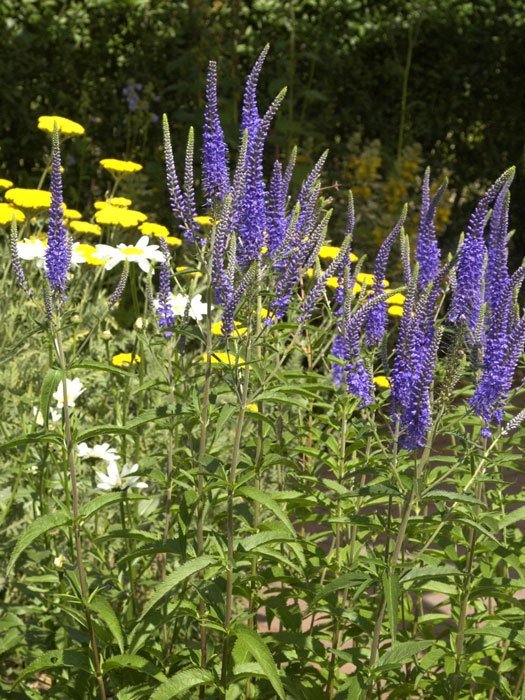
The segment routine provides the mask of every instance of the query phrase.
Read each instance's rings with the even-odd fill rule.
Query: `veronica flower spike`
[[[490,206],[501,190],[514,176],[515,168],[510,168],[501,175],[486,192],[479,202],[470,218],[466,228],[464,241],[459,252],[456,268],[456,288],[452,299],[449,317],[452,322],[465,322],[474,334],[477,327],[483,301],[483,279],[486,262],[487,250],[484,239],[484,233]]]
[[[59,134],[56,127],[53,132],[52,143],[51,194],[51,203],[49,213],[47,248],[45,254],[45,271],[51,290],[57,301],[62,301],[67,285],[67,275],[71,260],[71,243],[64,223],[63,212],[63,197]]]
[[[206,85],[206,103],[204,119],[203,144],[202,154],[203,189],[210,205],[216,199],[224,200],[229,191],[230,185],[227,163],[227,149],[218,111],[217,96],[217,64],[213,60],[209,64]]]
[[[384,241],[379,250],[376,259],[374,270],[374,280],[372,286],[372,296],[377,297],[383,294],[387,263],[394,241],[401,232],[405,221],[408,209],[405,203],[400,217],[394,228]],[[387,304],[385,299],[380,303],[376,304],[371,308],[366,321],[366,331],[367,343],[372,346],[380,343],[386,331],[387,321]]]
[[[430,282],[436,277],[439,268],[440,258],[440,252],[436,237],[435,218],[436,209],[447,187],[446,179],[430,201],[430,168],[426,168],[422,185],[422,196],[416,253],[415,257],[419,267],[418,285],[420,290],[425,289]]]

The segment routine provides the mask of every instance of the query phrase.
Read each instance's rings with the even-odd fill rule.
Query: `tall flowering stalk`
[[[425,445],[432,421],[430,396],[438,350],[441,338],[441,331],[436,328],[435,319],[438,301],[443,281],[448,271],[448,266],[443,266],[435,279],[423,295],[418,298],[417,291],[417,272],[407,293],[397,341],[394,351],[394,360],[392,370],[392,417],[399,434],[399,446],[412,450]]]
[[[167,115],[163,114],[163,143],[166,173],[166,180],[170,207],[176,219],[180,220],[180,225],[188,242],[193,243],[198,241],[197,231],[198,227],[194,219],[196,214],[195,207],[192,195],[193,179],[189,172],[192,168],[191,160],[186,156],[185,192],[181,187],[176,169]],[[187,154],[193,151],[190,131],[190,138],[188,142]],[[191,189],[186,185],[191,181]]]
[[[160,263],[158,274],[159,275],[157,309],[157,320],[159,328],[163,329],[165,338],[171,337],[175,319],[173,311],[172,301],[171,284],[170,256],[168,246],[164,239],[160,237],[159,242],[160,248],[164,255],[164,260]]]
[[[54,300],[59,303],[64,300],[67,284],[68,272],[71,261],[71,242],[64,223],[63,208],[63,195],[59,132],[55,125],[52,138],[51,193],[51,203],[49,214],[47,245],[45,256],[45,271]]]
[[[213,206],[214,200],[224,201],[230,189],[230,181],[227,163],[228,154],[218,109],[217,96],[217,63],[210,60],[206,84],[206,103],[204,117],[204,123],[202,157],[203,189],[209,205]]]
[[[374,280],[372,286],[372,297],[379,298],[384,292],[384,286],[386,275],[386,271],[388,260],[393,244],[398,236],[402,232],[402,228],[405,221],[408,209],[405,203],[400,217],[393,229],[386,238],[381,246],[377,255],[374,270]],[[386,299],[372,306],[366,320],[366,329],[367,341],[369,345],[376,345],[380,343],[386,332],[387,320],[387,308]]]
[[[415,257],[419,269],[418,282],[419,289],[423,290],[436,278],[439,268],[441,255],[436,236],[435,217],[437,208],[447,186],[446,179],[441,185],[432,199],[430,199],[430,168],[426,168],[422,185],[422,195],[416,252]]]
[[[487,255],[487,249],[484,238],[484,234],[490,207],[502,188],[512,181],[516,168],[509,168],[499,177],[487,191],[476,207],[467,225],[464,240],[459,252],[455,273],[456,277],[456,288],[452,300],[449,316],[453,322],[465,322],[473,334],[478,324],[484,297],[484,272]]]

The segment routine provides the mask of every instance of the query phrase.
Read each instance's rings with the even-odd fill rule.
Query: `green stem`
[[[211,382],[211,366],[212,340],[211,325],[212,295],[211,284],[208,284],[206,295],[207,310],[205,327],[206,347],[206,359],[204,383],[201,407],[201,421],[198,454],[197,499],[197,555],[202,556],[204,552],[204,516],[205,500],[204,496],[205,484],[205,475],[204,458],[206,453]],[[201,596],[199,600],[199,619],[200,635],[201,667],[206,670],[207,664],[207,628],[205,622],[206,608],[205,599]],[[205,689],[203,685],[198,693],[200,698],[205,698]],[[212,239],[214,239],[215,225],[213,227]]]
[[[332,648],[329,661],[329,670],[326,691],[326,698],[334,698],[335,690],[334,686],[335,676],[336,653],[340,642],[340,633],[341,619],[338,615],[334,624],[332,636]],[[339,444],[338,467],[338,484],[341,485],[343,481],[345,471],[346,455],[347,413],[347,402],[343,398],[341,428]],[[337,494],[335,546],[336,575],[339,576],[341,571],[341,563],[340,559],[341,549],[341,525],[340,521],[342,513],[341,500],[340,494]],[[346,596],[343,591],[342,601],[343,607],[346,601]]]
[[[130,582],[131,606],[134,618],[137,614],[135,584],[134,578],[133,565],[131,558],[128,558],[128,570]],[[120,503],[121,522],[123,531],[127,532],[127,525],[125,511],[125,503],[122,499]],[[131,549],[129,539],[125,537],[125,543],[126,551],[128,555],[131,553]],[[126,492],[124,492],[123,500],[126,499]]]
[[[167,441],[167,461],[166,484],[163,542],[165,544],[168,538],[171,521],[172,491],[173,471],[173,444],[174,420],[171,416],[168,430]],[[173,344],[170,338],[166,344],[167,364],[167,379],[169,390],[169,403],[172,408],[175,401],[173,375],[173,364],[172,360]],[[169,643],[166,623],[164,623],[162,632],[164,649],[166,658],[169,654]],[[166,576],[167,562],[167,553],[163,551],[161,561],[161,580],[164,581]]]
[[[478,533],[473,527],[470,527],[467,549],[467,557],[465,571],[465,577],[462,590],[456,637],[455,650],[456,663],[454,675],[452,681],[453,693],[452,700],[457,698],[462,688],[461,667],[461,663],[463,659],[469,598],[472,584],[472,572],[473,568],[476,544]],[[481,500],[483,483],[477,482],[475,494],[477,500]]]
[[[76,446],[72,434],[67,392],[67,367],[64,354],[61,333],[60,329],[55,331],[55,345],[58,361],[62,374],[64,434],[68,468],[71,485],[72,507],[73,522],[72,527],[75,544],[76,558],[83,608],[91,646],[99,696],[100,700],[106,700],[106,694],[95,632],[89,609],[89,592],[82,553],[82,546],[80,526],[80,516],[75,460]]]
[[[240,455],[240,448],[248,395],[250,369],[249,360],[249,348],[247,348],[244,369],[240,409],[237,420],[228,479],[227,498],[227,545],[228,565],[227,569],[224,624],[225,631],[222,652],[221,683],[225,698],[228,685],[228,665],[230,653],[230,636],[233,600],[233,584],[235,560],[234,555],[234,500],[237,468]]]

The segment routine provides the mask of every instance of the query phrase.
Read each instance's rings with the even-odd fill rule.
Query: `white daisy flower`
[[[32,412],[35,419],[36,425],[43,427],[44,425],[44,421],[43,414],[37,406],[33,406]],[[50,408],[49,415],[49,420],[52,422],[58,422],[61,418],[61,412],[53,408]]]
[[[38,268],[43,268],[45,261],[45,255],[47,247],[47,242],[38,236],[30,236],[32,237],[22,239],[17,242],[17,251],[20,259],[28,261],[35,261]]]
[[[148,487],[147,483],[139,481],[139,476],[132,476],[138,469],[138,464],[129,465],[125,464],[120,472],[116,462],[112,461],[107,464],[107,474],[96,470],[97,482],[97,488],[106,491],[111,491],[124,490],[128,488],[134,488],[143,489]]]
[[[70,407],[74,407],[76,400],[83,392],[85,388],[79,378],[76,377],[73,379],[66,378],[66,390],[68,405]],[[64,395],[62,382],[60,382],[59,386],[52,396],[56,400],[57,404],[56,408],[61,409],[64,407]]]
[[[170,299],[170,303],[173,315],[176,316],[184,316],[187,308],[189,318],[200,322],[207,313],[207,304],[202,302],[202,295],[198,294],[191,298],[181,293],[175,295],[171,292]],[[159,303],[157,298],[154,302],[154,306],[157,310]]]
[[[110,447],[109,443],[103,443],[90,447],[84,442],[78,444],[77,449],[78,455],[80,459],[96,459],[111,462],[117,461],[121,458],[116,452],[115,448]]]
[[[103,244],[98,244],[94,256],[101,260],[106,260],[105,265],[105,269],[110,270],[118,264],[127,260],[130,262],[136,262],[143,271],[148,273],[151,266],[151,261],[160,262],[164,261],[164,255],[157,245],[148,245],[149,240],[148,236],[142,236],[135,245],[119,244],[115,247]]]

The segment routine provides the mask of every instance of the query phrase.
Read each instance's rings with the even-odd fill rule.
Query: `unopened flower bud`
[[[112,338],[112,334],[110,330],[109,329],[105,329],[107,330],[102,331],[101,336],[104,341],[108,341]]]
[[[140,331],[144,330],[145,323],[143,318],[142,317],[138,317],[135,321],[134,326],[135,330]]]
[[[66,561],[65,557],[61,554],[55,557],[54,556],[53,564],[56,570],[60,572],[63,571],[64,565]]]

